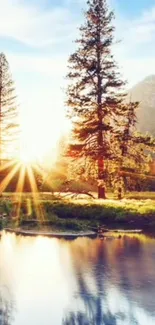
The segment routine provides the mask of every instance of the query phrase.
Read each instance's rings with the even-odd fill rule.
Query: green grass
[[[150,200],[155,200],[155,192],[130,192],[132,193],[127,193],[125,196],[125,198],[132,199],[143,200],[152,199]]]
[[[99,225],[104,225],[110,228],[115,228],[119,227],[137,229],[148,229],[155,230],[155,193],[152,200],[153,195],[151,192],[151,200],[149,197],[149,193],[131,193],[127,196],[131,199],[124,199],[120,201],[111,199],[110,200],[86,199],[68,199],[56,197],[56,198],[48,195],[42,194],[38,203],[41,205],[44,212],[44,221],[41,226],[45,226],[62,230],[71,230],[73,231],[90,229]],[[0,217],[3,213],[7,214],[7,218],[0,219],[0,227],[12,224],[11,225],[30,228],[35,227],[39,224],[36,218],[36,214],[34,204],[32,204],[31,214],[27,217],[27,202],[31,203],[31,195],[24,194],[21,209],[20,219],[13,223],[11,218],[14,208],[14,203],[15,197],[7,195],[0,200]],[[145,197],[147,199],[141,199]]]

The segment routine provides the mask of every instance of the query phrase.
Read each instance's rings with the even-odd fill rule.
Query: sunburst
[[[25,178],[26,167],[25,165],[21,165],[20,167],[19,176],[16,188],[16,194],[17,194],[16,198],[17,202],[15,212],[15,218],[19,219],[20,215],[21,206],[23,194],[23,190]]]
[[[8,172],[8,173],[2,181],[0,185],[0,195],[2,194],[7,187],[9,183],[10,183],[12,179],[15,175],[17,171],[18,171],[20,167],[20,163],[15,164],[12,168],[11,171]]]
[[[0,184],[0,195],[5,192],[5,191],[10,183],[12,182],[15,175],[18,175],[17,183],[15,191],[15,195],[11,195],[13,206],[14,208],[12,212],[12,218],[15,219],[20,220],[21,208],[22,203],[25,199],[24,186],[26,174],[28,177],[31,191],[29,197],[29,205],[31,205],[27,211],[26,213],[29,217],[32,212],[34,207],[35,216],[37,217],[38,222],[43,222],[45,213],[44,214],[43,208],[41,203],[41,199],[37,184],[36,177],[36,172],[35,174],[34,169],[36,170],[43,176],[40,171],[41,171],[41,168],[36,164],[32,164],[29,162],[17,161],[13,160],[13,161],[8,162],[0,166],[0,172],[2,172],[6,174],[4,178],[2,180]],[[7,169],[9,169],[9,172],[7,172]],[[46,173],[43,175],[45,176]]]
[[[40,222],[43,222],[44,220],[44,214],[40,198],[40,196],[37,185],[34,173],[33,174],[33,170],[30,164],[27,165],[27,170],[29,178],[31,189],[32,196],[33,200],[34,207],[37,218]]]

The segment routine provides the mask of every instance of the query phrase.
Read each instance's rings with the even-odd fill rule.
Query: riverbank
[[[40,231],[44,228],[47,232],[50,230],[57,232],[64,231],[90,231],[99,226],[103,225],[109,229],[130,229],[128,230],[141,229],[147,231],[155,231],[155,200],[146,199],[146,200],[124,199],[120,201],[114,200],[80,199],[59,199],[61,198],[46,200],[40,199],[34,202],[31,198],[26,199],[25,197],[21,204],[19,217],[16,216],[15,212],[15,208],[18,202],[9,199],[3,198],[0,202],[1,220],[1,229],[8,227],[12,229],[19,228],[25,230],[31,230]],[[41,210],[42,216],[38,215]]]
[[[50,230],[46,231],[40,230],[30,230],[18,229],[4,228],[5,232],[13,233],[17,235],[27,236],[34,237],[38,236],[54,238],[60,239],[73,240],[80,237],[85,237],[93,239],[97,237],[97,233],[92,231],[93,232],[87,231],[89,232],[84,231],[78,232],[55,232]]]
[[[73,232],[69,231],[59,232],[60,231],[55,232],[49,229],[48,230],[30,230],[5,228],[4,230],[6,234],[7,233],[15,234],[16,236],[33,237],[39,237],[37,236],[46,237],[60,239],[70,240],[74,240],[78,238],[87,238],[94,239],[99,238],[103,239],[110,238],[121,238],[124,236],[134,236],[141,235],[144,233],[140,230],[110,230],[102,231],[102,230],[98,232],[96,231],[85,231]],[[3,231],[1,231],[1,234],[3,234]]]

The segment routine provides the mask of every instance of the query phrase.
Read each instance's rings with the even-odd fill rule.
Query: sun
[[[27,164],[32,163],[33,159],[31,156],[24,152],[23,151],[20,155],[20,161],[25,164]]]
[[[33,150],[32,152],[31,150],[32,149],[24,146],[22,146],[20,152],[20,156],[19,158],[20,162],[26,165],[31,164],[32,166],[32,164],[37,162],[37,159]]]
[[[46,132],[47,132],[46,128],[47,126],[41,132],[38,130],[36,125],[35,124],[33,129],[29,128],[29,129],[24,126],[24,131],[23,129],[21,133],[20,146],[20,161],[26,164],[39,163],[44,163],[45,158],[48,154],[50,152],[54,155],[55,151],[54,144],[55,141],[56,143],[56,135],[54,131],[53,130],[53,134],[49,136]]]
[[[20,125],[21,129],[20,138],[20,160],[26,163],[33,162],[48,166],[52,165],[56,158],[57,154],[59,140],[64,134],[68,134],[70,130],[70,124],[66,118],[63,110],[56,106],[58,104],[52,101],[52,107],[48,108],[46,113],[44,112],[43,107],[40,106],[40,103],[37,103],[35,107],[30,106],[23,103],[24,107],[20,111]],[[37,110],[35,109],[37,105]],[[57,107],[57,109],[54,108]]]
[[[57,153],[57,146],[59,137],[54,130],[52,135],[47,135],[45,131],[41,134],[35,130],[37,134],[35,137],[32,132],[27,133],[25,131],[23,136],[22,134],[21,140],[19,158],[22,163],[27,164],[36,164],[47,165],[47,161],[49,161],[51,165],[55,161]]]

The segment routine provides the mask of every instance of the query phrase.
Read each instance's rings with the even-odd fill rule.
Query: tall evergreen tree
[[[110,158],[112,155],[110,142],[111,136],[115,130],[118,119],[123,113],[123,106],[121,105],[123,98],[121,90],[124,83],[120,78],[114,58],[111,50],[113,43],[114,35],[114,28],[111,24],[114,16],[113,12],[109,11],[106,0],[87,0],[88,9],[85,14],[85,23],[80,29],[80,38],[75,42],[78,44],[76,52],[69,57],[69,72],[68,77],[70,81],[67,94],[68,98],[67,104],[69,108],[68,113],[69,117],[73,120],[74,125],[73,130],[73,141],[70,150],[72,156],[83,157],[93,160],[97,166],[98,172],[98,198],[106,198],[104,181],[105,173],[105,160]]]
[[[15,90],[14,85],[10,71],[9,64],[4,53],[0,53],[0,165],[2,162],[2,160],[12,158],[15,154],[16,149],[17,151],[17,140],[18,136],[19,126],[17,122],[18,118],[18,114],[16,102]]]

